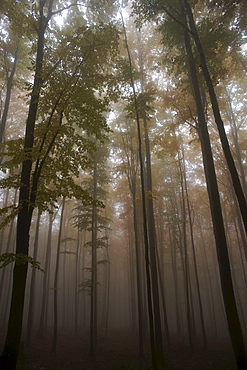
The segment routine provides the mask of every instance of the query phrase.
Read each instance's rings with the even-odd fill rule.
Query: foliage
[[[55,27],[48,30],[49,36],[45,45],[44,62],[42,72],[44,81],[39,102],[38,117],[35,127],[34,147],[30,150],[24,151],[22,138],[7,141],[0,169],[5,172],[6,176],[0,180],[0,188],[8,187],[19,188],[21,184],[18,172],[19,166],[27,159],[32,159],[32,182],[30,188],[36,201],[32,206],[37,207],[42,211],[49,210],[50,205],[55,206],[58,198],[62,196],[69,198],[75,197],[86,204],[92,204],[92,196],[77,183],[83,170],[92,166],[91,152],[94,151],[95,146],[91,139],[92,134],[100,141],[105,140],[109,131],[105,115],[108,110],[108,106],[115,79],[111,69],[117,53],[118,41],[118,32],[113,24],[109,23],[108,25],[79,26],[72,34],[61,31]]]
[[[14,262],[18,265],[29,263],[31,264],[31,267],[35,268],[43,272],[45,271],[40,267],[40,262],[39,262],[35,260],[30,256],[25,255],[21,253],[20,254],[8,253],[4,253],[0,255],[0,260],[1,266],[0,264],[0,269],[3,268],[13,262]]]

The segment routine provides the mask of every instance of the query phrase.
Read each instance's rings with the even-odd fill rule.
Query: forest
[[[103,370],[138,369],[247,370],[247,181],[247,0],[0,0],[0,365],[0,369]]]

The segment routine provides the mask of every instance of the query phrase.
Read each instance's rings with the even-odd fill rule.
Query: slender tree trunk
[[[4,243],[4,233],[6,229],[5,227],[2,227],[0,237],[0,254],[2,254],[3,247]],[[9,188],[7,188],[6,191],[6,193],[4,197],[3,204],[3,209],[5,206],[6,208],[8,204],[9,192]],[[15,203],[13,204],[16,204],[16,192],[15,195]],[[4,215],[2,220],[3,221],[4,219]]]
[[[237,161],[241,177],[241,178],[242,185],[245,196],[246,200],[247,198],[247,187],[243,162],[241,156],[241,152],[239,144],[238,133],[237,125],[235,120],[235,116],[233,111],[231,99],[229,94],[226,88],[225,87],[225,92],[228,105],[229,109],[229,112],[227,109],[227,116],[230,124],[231,134],[233,139]]]
[[[150,247],[148,236],[148,222],[146,206],[145,181],[143,159],[142,144],[140,120],[138,106],[133,75],[133,71],[131,57],[124,23],[122,13],[121,14],[125,41],[130,69],[130,76],[131,86],[133,93],[133,97],[135,109],[137,128],[138,135],[139,155],[141,179],[142,210],[143,214],[143,230],[144,234],[145,256],[145,265],[147,289],[148,308],[150,331],[150,341],[152,357],[152,362],[154,370],[158,369],[162,369],[166,367],[164,359],[162,344],[162,336],[158,334],[161,332],[161,325],[158,329],[157,324],[159,309],[158,295],[154,293],[158,291],[157,279],[156,280],[156,287],[154,281],[151,280],[156,276],[157,277],[157,268],[155,272],[156,260],[155,249]]]
[[[4,137],[6,125],[7,118],[9,109],[11,94],[13,83],[13,81],[15,73],[18,60],[18,45],[15,52],[14,60],[12,66],[11,72],[9,76],[7,78],[7,83],[6,96],[5,100],[3,113],[1,118],[0,127],[0,143],[2,143],[4,141]],[[0,158],[0,162],[2,162],[2,155]]]
[[[133,249],[132,233],[132,229],[130,224],[130,220],[128,220],[128,255],[129,265],[128,263],[129,270],[128,268],[129,274],[129,285],[128,290],[130,293],[130,300],[129,298],[130,305],[130,309],[131,325],[132,333],[135,334],[136,330],[136,295],[135,276],[135,265]]]
[[[8,325],[8,329],[2,354],[0,358],[0,368],[16,369],[22,330],[22,326],[27,270],[27,263],[19,265],[15,263],[13,273],[13,280],[11,304]],[[17,220],[16,254],[23,254],[28,257],[29,243],[29,234],[35,198],[35,194],[30,194],[32,159],[28,158],[22,163],[21,178],[20,182],[21,184],[19,195],[19,205],[20,209]],[[44,1],[40,0],[39,15],[37,49],[35,74],[28,115],[26,125],[26,129],[24,145],[24,152],[30,155],[33,147],[34,139],[34,130],[37,113],[40,91],[43,83],[42,78],[42,69],[44,49],[44,40],[45,30],[50,18],[44,16]],[[49,16],[51,17],[52,0],[50,0],[51,7]],[[29,203],[32,195],[32,203]]]
[[[94,356],[95,354],[97,339],[97,210],[95,205],[92,208],[92,251],[91,274],[91,284],[90,307],[90,356]],[[96,200],[97,198],[97,157],[95,153],[94,167],[93,178],[93,199]]]
[[[124,141],[124,137],[122,134],[122,138],[125,149],[125,154],[127,158],[128,162],[128,169],[126,173],[128,179],[129,187],[132,196],[133,214],[134,228],[134,232],[135,256],[136,279],[137,299],[138,325],[139,352],[139,357],[142,358],[144,357],[143,344],[143,328],[144,324],[143,317],[143,303],[142,280],[142,274],[141,263],[142,259],[141,256],[139,235],[138,224],[138,215],[136,203],[137,202],[136,198],[137,184],[136,186],[137,177],[137,173],[135,161],[135,154],[133,146],[133,141],[130,133],[129,132],[130,140],[126,142]],[[129,147],[126,146],[129,142]],[[128,150],[130,150],[130,155],[128,151]]]
[[[74,300],[75,309],[74,324],[74,330],[75,336],[77,336],[78,328],[78,303],[79,299],[78,294],[78,287],[79,269],[79,253],[81,241],[80,237],[81,235],[79,227],[77,227],[77,231],[76,250],[76,254],[75,259],[76,257],[75,264],[75,281]]]
[[[154,316],[155,336],[156,348],[157,354],[161,361],[163,356],[163,347],[162,330],[160,310],[159,284],[158,277],[158,266],[157,241],[153,205],[153,193],[152,182],[151,161],[150,146],[148,133],[147,122],[145,118],[144,119],[145,147],[146,159],[147,182],[146,186],[147,198],[147,210],[148,230],[149,238],[150,260],[151,280],[152,284],[152,288],[154,311]]]
[[[30,348],[31,342],[31,337],[33,325],[34,308],[35,304],[35,293],[36,273],[36,269],[32,269],[31,283],[30,288],[30,294],[29,303],[28,316],[27,329],[26,346]],[[38,214],[36,224],[36,228],[34,246],[33,257],[35,261],[37,260],[38,246],[39,236],[40,220],[41,214],[39,211]]]
[[[86,232],[84,232],[84,236],[82,252],[82,266],[81,271],[82,269],[82,275],[81,280],[84,281],[85,277],[85,252],[86,236]],[[85,293],[83,290],[82,293],[81,292],[83,298],[82,307],[83,315],[82,320],[82,324],[85,329],[86,325],[86,300]]]
[[[149,245],[148,241],[147,220],[145,198],[144,175],[142,148],[142,143],[140,125],[136,95],[134,81],[132,71],[132,63],[129,49],[128,45],[127,36],[122,14],[122,23],[124,31],[126,48],[127,49],[128,57],[131,73],[130,77],[131,79],[131,86],[133,91],[133,95],[135,104],[136,117],[138,137],[139,152],[139,156],[141,175],[141,188],[142,200],[143,222],[144,239],[145,251],[145,262],[146,280],[147,288],[148,308],[148,312],[150,331],[150,342],[152,358],[152,362],[154,370],[158,369],[157,368],[157,360],[158,362],[156,351],[154,335],[154,322],[152,302],[151,283],[150,269],[149,262]]]
[[[138,228],[137,216],[136,197],[136,174],[134,174],[134,176],[132,184],[132,196],[133,210],[134,224],[135,246],[135,250],[136,272],[137,295],[138,311],[138,323],[139,345],[139,357],[142,358],[144,357],[143,340],[143,303],[142,290],[141,267],[140,265],[141,261],[139,241]]]
[[[66,298],[67,294],[66,293],[66,282],[68,279],[68,277],[66,275],[66,270],[67,254],[65,253],[61,253],[63,254],[62,269],[62,328],[65,329],[66,325]],[[64,226],[64,239],[68,238],[67,237],[67,228],[66,230]],[[64,246],[64,251],[67,251],[67,242],[65,239]],[[68,301],[70,301],[69,298],[68,296]],[[66,219],[66,217],[63,218]]]
[[[211,77],[209,73],[206,60],[201,42],[198,34],[189,2],[186,0],[182,0],[187,14],[189,23],[192,33],[199,55],[200,63],[208,89],[213,111],[214,116],[216,124],[218,128],[220,138],[222,145],[223,150],[226,160],[231,176],[234,189],[236,194],[244,225],[246,234],[247,234],[247,204],[241,184],[237,170],[234,162],[224,126],[221,116],[217,99]]]
[[[59,233],[58,237],[57,248],[56,263],[55,267],[54,286],[54,312],[54,318],[53,337],[52,352],[56,352],[57,346],[57,337],[58,317],[58,278],[60,259],[60,250],[61,246],[63,222],[65,205],[65,197],[63,197],[62,204],[61,214],[60,219]]]
[[[172,225],[170,220],[168,220],[169,224],[169,230],[170,248],[172,265],[172,269],[174,282],[175,305],[176,326],[176,332],[180,337],[181,333],[181,322],[179,308],[179,301],[178,286],[177,265],[177,250],[176,252],[177,247],[176,245],[177,243],[175,235],[175,232],[174,225]]]
[[[6,253],[8,253],[10,252],[10,248],[13,242],[13,230],[15,223],[15,219],[12,219],[10,225],[6,247]],[[6,269],[4,268],[1,274],[0,285],[0,302],[2,308],[3,306],[2,297],[3,293],[5,276],[6,276]],[[15,192],[13,205],[14,204],[16,204],[17,194],[17,189]],[[7,203],[7,197],[8,193],[7,191],[5,202],[6,201]],[[2,252],[3,251],[0,251],[0,255]],[[7,204],[6,202],[6,205],[4,206],[7,206]],[[4,231],[4,228],[3,229]]]
[[[216,320],[215,309],[215,302],[212,284],[212,280],[211,275],[209,269],[208,259],[207,256],[205,243],[203,233],[201,224],[198,218],[199,228],[199,230],[202,243],[203,259],[203,260],[205,264],[206,273],[208,278],[209,285],[210,297],[211,305],[210,303],[212,314],[212,323],[214,334],[214,335],[217,339],[218,336]]]
[[[187,230],[186,226],[187,220],[187,216],[185,200],[186,195],[184,189],[184,176],[183,171],[186,169],[182,169],[180,154],[178,152],[178,160],[180,176],[181,195],[182,219],[182,224],[183,244],[183,248],[181,251],[181,258],[184,259],[184,278],[186,298],[186,306],[187,319],[188,329],[190,348],[193,354],[195,350],[195,346],[194,344],[195,340],[194,333],[194,326],[191,313],[192,309],[191,306],[192,306],[190,298],[190,292],[191,294],[190,285],[190,279],[189,262],[188,257],[187,234]]]
[[[184,35],[185,43],[189,66],[191,82],[193,87],[194,96],[197,109],[198,119],[198,131],[202,149],[205,174],[212,217],[220,273],[221,285],[226,313],[229,331],[236,360],[239,370],[246,369],[247,367],[247,359],[245,346],[242,332],[237,309],[232,282],[229,258],[228,254],[226,237],[217,182],[209,136],[203,108],[197,75],[195,61],[192,52],[188,33],[185,30]],[[182,3],[188,4],[186,0],[182,0]]]
[[[51,243],[52,233],[53,215],[51,212],[49,215],[49,223],[47,240],[46,249],[46,254],[44,270],[45,271],[42,283],[41,308],[39,326],[38,333],[38,337],[41,338],[43,337],[44,326],[45,318],[45,309],[48,302],[47,301],[47,296],[49,277],[50,264],[51,252]]]
[[[195,247],[193,231],[193,226],[191,212],[191,208],[189,200],[188,188],[187,184],[186,167],[184,155],[184,149],[182,145],[182,156],[184,172],[184,180],[185,194],[187,203],[187,207],[189,222],[190,233],[192,250],[193,262],[194,268],[197,293],[199,306],[199,312],[202,330],[203,342],[203,349],[207,351],[207,340],[205,327],[203,310],[202,303],[200,286],[199,281],[197,264],[195,251]]]

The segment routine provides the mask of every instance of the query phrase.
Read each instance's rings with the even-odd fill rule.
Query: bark
[[[81,235],[79,227],[77,227],[77,234],[76,247],[75,274],[75,278],[74,297],[75,312],[74,319],[74,330],[75,336],[77,336],[78,324],[78,303],[79,299],[78,294],[78,287],[79,269],[79,259],[80,241],[81,243],[80,237]]]
[[[134,260],[133,246],[132,235],[132,231],[130,223],[130,220],[128,220],[128,261],[129,259],[128,270],[129,274],[128,275],[128,290],[130,293],[129,303],[130,305],[130,313],[131,323],[132,333],[135,334],[136,330],[136,292],[134,280],[135,273]]]
[[[225,88],[226,97],[229,109],[229,112],[227,109],[227,116],[230,124],[231,134],[232,136],[235,149],[235,154],[236,156],[239,169],[240,172],[242,185],[246,200],[247,198],[247,187],[243,162],[241,156],[241,152],[239,143],[238,130],[232,106],[232,104],[230,96],[227,90]]]
[[[212,151],[203,108],[197,74],[195,61],[192,52],[188,33],[185,30],[184,35],[185,44],[187,55],[191,82],[193,89],[195,101],[197,109],[198,119],[198,132],[201,144],[206,181],[213,224],[216,246],[220,275],[221,285],[230,336],[238,368],[242,370],[247,368],[247,362],[246,351],[241,327],[235,299],[230,267],[225,230],[224,225],[218,187],[213,159]],[[183,9],[183,4],[188,5],[187,1],[181,0]]]
[[[185,200],[184,179],[183,171],[181,163],[180,153],[178,153],[178,159],[180,178],[181,193],[182,221],[182,235],[183,247],[181,251],[181,257],[184,262],[184,278],[186,298],[186,309],[188,329],[190,348],[193,354],[195,350],[195,345],[194,324],[192,318],[192,306],[190,298],[191,289],[190,288],[190,279],[189,262],[188,258],[187,235],[187,230],[186,226],[187,220],[187,216]]]
[[[4,140],[4,137],[7,119],[9,108],[11,96],[12,87],[13,85],[13,81],[15,73],[18,60],[18,48],[17,46],[15,53],[14,59],[10,75],[8,76],[7,77],[7,82],[6,97],[5,99],[3,112],[0,124],[0,142],[1,144]],[[2,157],[0,157],[0,162],[2,161]]]
[[[30,297],[29,301],[28,318],[27,329],[26,346],[30,348],[31,342],[31,337],[33,325],[34,310],[35,298],[35,291],[36,273],[36,269],[32,269],[31,283],[30,288]],[[34,246],[33,257],[35,261],[37,260],[38,246],[39,236],[40,220],[41,214],[39,211],[38,214],[36,225],[36,230],[35,235]]]
[[[146,168],[146,186],[145,188],[147,196],[146,199],[147,215],[148,229],[150,261],[151,280],[152,288],[152,293],[154,317],[154,329],[156,352],[158,360],[158,366],[164,366],[163,349],[162,327],[161,323],[160,302],[160,298],[159,294],[160,288],[158,276],[158,271],[159,265],[157,247],[157,239],[155,223],[153,201],[152,173],[151,166],[151,157],[150,144],[147,123],[147,118],[145,112],[143,112],[143,119],[145,142]],[[140,46],[138,50],[140,73],[141,71],[141,92],[144,93],[144,70],[143,57],[142,52]],[[169,338],[169,331],[166,318],[165,319],[166,327],[166,331]],[[138,40],[141,47],[141,41],[139,33],[137,33]],[[165,303],[164,290],[163,293],[163,303]],[[164,305],[164,314],[166,317],[166,308]]]
[[[34,80],[26,126],[24,145],[24,151],[27,156],[22,164],[21,177],[21,185],[19,195],[19,205],[20,209],[17,220],[16,254],[23,254],[28,256],[29,246],[29,234],[34,204],[36,197],[36,188],[32,195],[30,191],[32,162],[31,156],[34,140],[34,130],[37,113],[40,91],[42,84],[42,69],[44,49],[44,37],[46,27],[51,16],[52,0],[50,0],[50,11],[47,18],[44,14],[44,1],[40,1],[39,14],[38,35],[36,61],[35,75]],[[20,265],[15,264],[13,272],[13,281],[11,303],[8,325],[8,329],[2,354],[0,358],[0,367],[11,369],[15,369],[16,367],[21,337],[26,280],[28,267],[27,263]],[[30,199],[34,201],[30,204]]]
[[[145,147],[146,159],[146,166],[147,182],[146,180],[147,208],[148,234],[149,238],[150,263],[151,277],[152,288],[152,292],[154,315],[155,339],[156,348],[157,356],[160,360],[159,360],[162,364],[163,354],[163,349],[162,330],[160,310],[159,284],[158,277],[158,266],[157,244],[157,240],[154,215],[153,202],[152,174],[151,169],[151,163],[150,144],[149,139],[146,119],[144,118]]]
[[[54,319],[53,333],[53,337],[52,352],[56,353],[57,345],[57,337],[58,317],[58,278],[60,259],[60,253],[61,243],[62,237],[61,239],[62,233],[63,223],[65,204],[65,196],[64,198],[63,196],[61,213],[60,220],[59,232],[57,246],[56,264],[55,268],[54,285],[54,304],[53,309],[54,315],[53,319]]]
[[[102,312],[102,316],[101,327],[104,328],[104,334],[105,338],[107,337],[108,325],[109,304],[110,290],[110,260],[109,256],[108,247],[107,245],[104,252],[105,256],[105,260],[109,262],[104,264],[103,282],[104,292],[103,298],[103,302],[102,306],[103,306]],[[108,240],[108,234],[106,229],[106,237]]]
[[[134,230],[135,256],[136,279],[137,297],[138,325],[139,351],[139,357],[142,358],[144,357],[143,346],[143,328],[144,324],[143,319],[143,302],[142,281],[141,260],[142,262],[140,247],[140,241],[138,227],[138,215],[136,203],[137,201],[137,194],[136,196],[137,188],[137,183],[136,185],[137,177],[137,172],[135,162],[135,155],[133,146],[133,142],[131,137],[131,133],[129,133],[130,139],[127,143],[124,140],[124,136],[122,135],[123,144],[125,149],[125,154],[127,158],[128,166],[126,173],[128,180],[129,187],[131,194],[132,198],[133,212]],[[130,150],[130,155],[128,151],[128,150]],[[129,147],[126,145],[129,144]]]
[[[41,309],[39,325],[38,333],[38,337],[42,338],[43,336],[45,320],[45,312],[47,304],[47,294],[49,283],[49,276],[51,253],[51,246],[52,230],[52,226],[54,218],[52,213],[50,213],[49,216],[49,223],[47,240],[46,249],[46,253],[44,271],[45,271],[42,284]]]
[[[170,249],[171,253],[172,269],[174,282],[175,306],[176,326],[176,332],[180,337],[181,333],[181,322],[179,308],[179,297],[178,286],[177,265],[177,255],[176,251],[177,247],[177,243],[175,233],[175,229],[170,220],[168,220],[169,224],[169,229]]]
[[[2,254],[2,251],[4,243],[4,233],[6,228],[4,227],[2,227],[0,237],[0,254]],[[1,207],[7,207],[8,203],[9,193],[9,188],[7,188],[6,191],[6,193],[4,197],[3,206]],[[16,192],[15,194],[15,203],[13,203],[15,206],[16,202]],[[4,215],[2,219],[1,221],[4,221]]]
[[[209,286],[210,298],[208,301],[211,309],[212,314],[212,318],[213,334],[215,337],[216,339],[218,336],[216,320],[216,316],[215,303],[213,290],[212,283],[212,278],[209,270],[208,257],[207,259],[206,248],[204,238],[202,231],[202,228],[200,222],[199,223],[199,228],[202,244],[203,258],[204,256],[203,260],[205,264],[206,273],[208,277]]]
[[[13,236],[13,231],[15,223],[15,219],[12,219],[10,225],[6,246],[6,253],[8,253],[10,252],[12,243],[14,243]],[[0,303],[3,308],[3,303],[2,298],[5,284],[4,283],[7,270],[4,268],[1,273],[0,286]],[[17,189],[15,192],[13,204],[16,204],[17,194]],[[9,191],[7,191],[5,201],[5,206],[7,206],[7,202],[8,196]],[[3,244],[3,236],[2,239],[1,244]],[[0,255],[2,252],[2,250],[0,250]],[[1,229],[4,230],[5,228]]]
[[[231,151],[220,112],[217,98],[215,92],[211,77],[209,73],[206,60],[201,42],[198,34],[189,2],[187,0],[183,0],[184,5],[188,18],[189,23],[194,40],[199,54],[200,63],[208,89],[212,107],[215,120],[218,129],[221,142],[223,150],[226,160],[231,176],[233,185],[238,201],[239,206],[245,229],[247,235],[247,204],[246,200],[241,184],[237,170],[235,165]]]
[[[199,281],[197,264],[195,251],[195,247],[193,231],[193,225],[192,221],[191,208],[189,200],[188,188],[187,184],[186,169],[184,154],[184,150],[182,147],[182,154],[184,173],[184,181],[185,193],[187,204],[187,209],[188,213],[189,223],[191,242],[193,261],[194,268],[195,274],[196,287],[198,299],[199,307],[199,311],[202,330],[203,342],[203,348],[205,351],[208,347],[207,344],[207,340],[205,326],[203,310],[201,295],[201,293]]]
[[[97,340],[97,210],[95,205],[92,208],[92,246],[91,279],[91,284],[90,307],[90,356],[94,356],[96,348]],[[97,155],[95,154],[94,166],[93,177],[93,199],[96,200],[97,198]]]
[[[135,173],[132,185],[132,198],[133,208],[134,224],[135,246],[135,250],[136,272],[136,276],[137,292],[138,314],[138,322],[139,344],[139,357],[142,358],[144,357],[143,338],[143,302],[142,304],[143,299],[142,288],[141,269],[140,262],[141,264],[140,252],[138,228],[137,214],[136,199],[136,175]]]
[[[150,331],[150,342],[152,358],[152,363],[154,370],[158,369],[159,366],[164,367],[163,355],[160,360],[157,355],[156,348],[154,333],[154,317],[152,297],[151,280],[150,268],[149,251],[148,231],[147,226],[147,217],[145,197],[144,169],[143,163],[142,142],[140,123],[140,120],[138,110],[138,106],[133,75],[132,70],[132,64],[130,52],[128,45],[127,36],[125,28],[122,13],[122,22],[124,33],[125,43],[127,51],[129,64],[130,68],[130,74],[131,86],[133,93],[136,117],[137,128],[138,138],[138,149],[140,165],[141,187],[142,202],[143,222],[144,243],[145,249],[145,264],[146,280],[147,290],[148,308],[148,312]]]

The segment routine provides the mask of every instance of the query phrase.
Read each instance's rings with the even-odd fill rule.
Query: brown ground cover
[[[25,348],[18,367],[19,370],[125,370],[152,370],[148,342],[145,351],[145,359],[141,360],[138,357],[138,344],[137,337],[124,331],[120,332],[109,333],[108,338],[99,337],[97,353],[95,357],[89,357],[89,338],[80,336],[76,337],[70,334],[59,335],[57,354],[51,353],[52,335],[48,335],[43,339],[36,339],[34,335],[31,349]],[[177,369],[186,370],[236,370],[236,368],[230,344],[226,341],[222,340],[211,340],[208,351],[198,349],[196,353],[192,354],[189,347],[184,338],[173,337],[171,347],[165,347],[165,359],[169,370]]]

